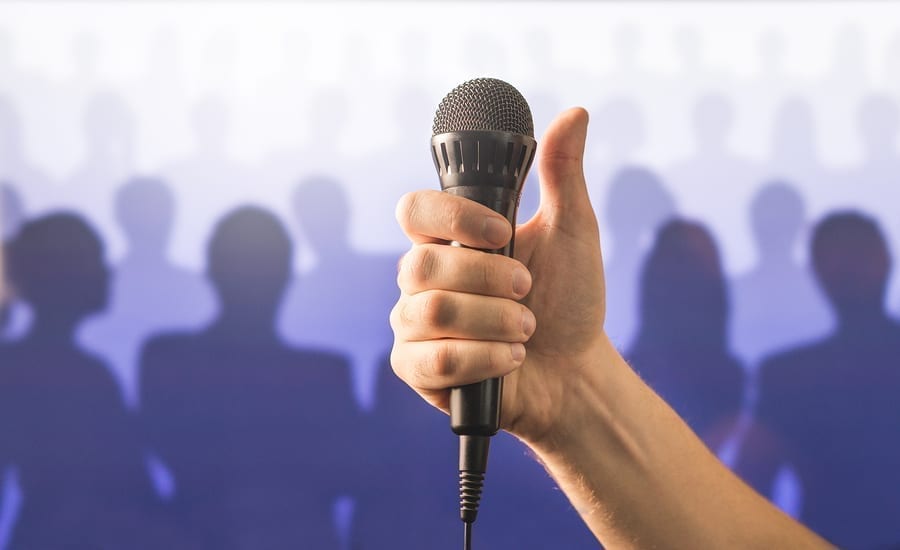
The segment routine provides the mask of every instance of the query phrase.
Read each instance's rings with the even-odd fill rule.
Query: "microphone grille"
[[[498,131],[524,135],[534,138],[534,126],[531,110],[524,98],[516,88],[502,80],[491,78],[475,78],[459,85],[446,95],[437,108],[433,125],[433,135],[463,131]]]

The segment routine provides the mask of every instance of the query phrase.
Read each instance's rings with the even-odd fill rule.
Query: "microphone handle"
[[[456,435],[490,437],[498,432],[500,425],[500,408],[503,382],[502,378],[494,378],[480,382],[450,389],[450,405],[451,427]],[[457,186],[446,188],[445,192],[473,200],[504,216],[512,224],[513,235],[508,244],[500,249],[482,251],[512,257],[514,249],[516,215],[520,194],[517,190],[499,186],[479,185]],[[482,473],[487,464],[481,466]],[[460,462],[465,459],[461,455]]]

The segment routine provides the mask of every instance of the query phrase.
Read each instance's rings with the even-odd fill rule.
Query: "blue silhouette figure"
[[[597,131],[595,135],[597,144],[587,156],[588,165],[586,169],[590,181],[597,182],[593,186],[596,190],[595,202],[610,191],[604,187],[612,183],[617,174],[629,167],[640,164],[640,153],[647,143],[647,132],[645,115],[639,104],[631,97],[614,97],[606,100],[597,108],[592,116],[596,121]]]
[[[19,193],[25,195],[23,199],[31,208],[39,210],[49,202],[48,192],[50,181],[49,177],[27,158],[24,142],[24,131],[21,118],[13,99],[0,91],[0,181],[6,181],[13,182],[21,188]]]
[[[779,104],[776,111],[771,136],[771,144],[769,156],[769,171],[780,178],[784,178],[796,183],[802,189],[808,189],[813,198],[832,192],[829,187],[833,179],[822,163],[817,142],[815,119],[811,104],[804,97],[792,96]]]
[[[656,173],[647,168],[633,165],[623,167],[614,174],[607,193],[603,210],[608,226],[612,249],[606,252],[605,273],[608,287],[616,290],[607,295],[607,331],[612,341],[621,349],[627,349],[632,341],[638,320],[637,301],[640,265],[659,228],[675,214],[675,200]]]
[[[895,190],[900,182],[900,152],[896,146],[900,137],[900,109],[894,98],[883,94],[873,94],[864,98],[858,106],[857,121],[859,137],[862,147],[862,158],[860,163],[848,170],[841,182],[840,191],[835,202],[846,207],[859,209],[872,214],[884,224],[884,230],[887,235],[900,235],[900,219],[890,200],[884,200],[887,195]],[[900,304],[900,276],[895,276],[888,289],[889,304]],[[900,238],[889,241],[888,247],[893,257],[900,255]]]
[[[230,213],[216,225],[208,250],[208,274],[221,304],[218,316],[204,330],[157,336],[146,344],[141,361],[141,400],[144,422],[155,452],[170,469],[176,484],[171,504],[177,525],[190,535],[191,547],[222,549],[289,548],[338,548],[338,538],[331,516],[334,500],[353,486],[353,472],[361,460],[356,433],[357,415],[350,389],[349,367],[344,357],[323,351],[292,349],[282,342],[275,331],[275,320],[291,271],[292,245],[284,228],[271,213],[248,205]]]
[[[837,319],[835,330],[822,339],[764,359],[759,372],[759,397],[755,425],[745,441],[738,471],[763,494],[771,494],[773,481],[780,466],[790,464],[796,472],[803,490],[800,520],[841,548],[894,548],[900,541],[900,526],[898,522],[900,475],[900,442],[897,438],[900,414],[896,399],[900,391],[900,325],[885,314],[885,294],[891,259],[879,227],[870,217],[850,210],[830,214],[816,226],[812,240],[812,261],[819,285],[829,301]]]
[[[751,204],[751,228],[757,244],[758,262],[752,269],[737,277],[734,283],[734,313],[732,327],[732,340],[734,349],[751,367],[756,365],[761,356],[810,340],[827,332],[832,325],[832,316],[816,287],[811,272],[795,258],[795,245],[804,237],[806,222],[806,209],[803,198],[791,184],[783,181],[773,181],[764,185]]]
[[[60,192],[65,204],[88,215],[103,237],[111,257],[118,257],[124,244],[115,226],[113,202],[116,188],[135,173],[137,124],[135,115],[127,101],[117,92],[103,91],[94,94],[88,99],[84,107],[83,127],[85,143],[84,157],[66,181]]]
[[[115,218],[126,240],[126,254],[116,265],[111,284],[111,304],[104,314],[91,319],[79,332],[79,342],[107,358],[121,382],[127,404],[135,407],[137,400],[138,355],[142,344],[149,336],[164,330],[195,328],[208,321],[214,313],[215,305],[211,290],[199,275],[171,264],[167,257],[176,208],[172,192],[164,181],[150,177],[134,177],[119,188],[115,198]]]
[[[729,350],[727,338],[729,309],[728,291],[717,248],[712,236],[701,224],[675,219],[660,228],[656,241],[645,262],[640,277],[640,319],[637,337],[625,355],[637,371],[679,414],[714,452],[725,444],[735,426],[743,401],[744,377],[742,366]]]
[[[184,265],[195,265],[203,256],[204,243],[208,240],[208,232],[220,216],[241,204],[255,192],[259,193],[259,188],[253,189],[249,169],[232,158],[232,121],[229,106],[222,98],[210,95],[200,99],[192,105],[189,114],[190,130],[193,140],[193,147],[186,155],[176,158],[161,170],[165,178],[177,192],[180,214],[174,221],[172,245],[172,258]]]
[[[700,97],[695,103],[692,115],[696,145],[694,152],[689,157],[673,166],[668,173],[672,186],[683,191],[680,196],[679,206],[684,214],[702,220],[722,243],[723,260],[729,272],[751,257],[752,245],[740,223],[734,222],[745,220],[746,208],[759,181],[759,167],[752,161],[735,152],[730,142],[736,122],[736,111],[733,102],[728,96],[718,93],[708,93]]]
[[[332,178],[315,176],[303,180],[295,191],[292,204],[304,241],[315,256],[315,263],[311,270],[298,274],[289,288],[279,321],[279,329],[287,341],[297,345],[324,347],[349,355],[353,364],[356,395],[362,407],[368,408],[372,401],[372,392],[385,349],[393,341],[388,319],[397,295],[397,256],[390,254],[364,253],[354,249],[349,238],[351,211],[347,195],[339,183]]]
[[[0,347],[0,470],[12,465],[16,469],[24,498],[11,539],[11,549],[102,548],[151,548],[160,546],[147,529],[158,511],[148,476],[144,472],[141,445],[135,423],[120,399],[120,390],[102,362],[79,348],[74,339],[75,328],[86,316],[106,307],[109,274],[103,262],[102,244],[92,229],[79,216],[59,212],[26,223],[8,249],[8,274],[18,296],[32,307],[36,316],[31,328],[22,340]]]

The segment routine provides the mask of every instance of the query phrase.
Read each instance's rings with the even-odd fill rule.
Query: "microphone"
[[[504,248],[484,252],[513,256],[517,208],[522,187],[535,156],[536,147],[532,114],[529,106],[519,91],[504,81],[491,78],[477,78],[462,83],[447,94],[438,106],[434,120],[431,144],[432,157],[444,192],[474,200],[505,216],[513,227],[513,237]],[[499,429],[503,379],[495,378],[478,383],[452,388],[450,395],[451,428],[459,437],[459,468],[460,516],[465,525],[466,548],[470,547],[471,525],[476,520],[487,464],[490,439]]]

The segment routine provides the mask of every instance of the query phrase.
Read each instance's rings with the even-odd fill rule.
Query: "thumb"
[[[565,111],[556,117],[545,132],[542,143],[538,145],[538,171],[541,191],[540,208],[541,215],[549,217],[548,221],[553,225],[575,227],[583,223],[586,216],[595,221],[595,215],[589,199],[583,168],[583,162],[588,121],[588,113],[584,108],[576,107]]]

